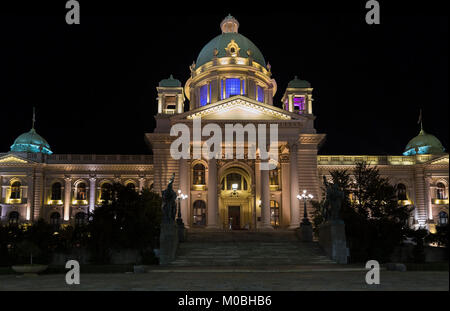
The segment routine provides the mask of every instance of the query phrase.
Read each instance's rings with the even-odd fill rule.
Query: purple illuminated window
[[[305,111],[305,98],[303,97],[294,97],[293,99],[294,111],[298,111],[300,113],[304,113]]]
[[[207,97],[208,89],[208,85],[202,85],[200,89],[200,106],[203,106],[207,104]]]
[[[264,91],[262,87],[258,86],[257,87],[257,100],[260,102],[264,102]]]

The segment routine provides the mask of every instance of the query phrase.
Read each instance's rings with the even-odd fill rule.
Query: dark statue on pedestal
[[[326,191],[326,199],[323,205],[323,215],[326,221],[330,220],[331,221],[337,221],[341,220],[340,213],[342,205],[342,202],[344,198],[344,194],[339,188],[336,184],[329,184],[327,181],[325,176],[323,176],[323,179]]]
[[[175,176],[175,174],[173,174],[166,189],[162,192],[162,223],[165,224],[171,224],[175,222],[176,210],[176,199],[177,195],[173,189],[173,183]]]
[[[160,237],[160,250],[159,265],[165,265],[169,263],[174,260],[176,255],[176,251],[178,247],[179,240],[178,235],[178,231],[177,227],[175,223],[176,209],[176,201],[177,195],[173,189],[173,185],[175,174],[173,174],[166,189],[162,193],[162,215]]]
[[[347,247],[344,221],[341,219],[340,214],[344,197],[344,192],[339,189],[338,185],[334,184],[329,184],[324,176],[323,180],[326,192],[326,198],[324,204],[323,202],[322,210],[325,221],[319,228],[319,244],[326,252],[329,257],[337,263],[342,264],[348,263],[348,259],[349,251]]]

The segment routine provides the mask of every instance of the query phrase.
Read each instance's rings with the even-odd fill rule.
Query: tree
[[[111,191],[111,200],[105,200],[101,206],[95,210],[92,221],[89,226],[91,236],[89,245],[92,252],[94,261],[101,263],[108,262],[111,250],[120,248],[137,249],[144,251],[148,248],[156,248],[159,235],[159,227],[161,216],[161,199],[159,195],[146,189],[139,193],[134,190],[119,184],[114,184]]]
[[[402,243],[405,237],[410,210],[405,206],[400,206],[398,203],[396,186],[391,185],[388,179],[380,176],[379,171],[376,167],[370,167],[364,162],[356,164],[354,169],[350,172],[346,170],[342,171],[336,170],[330,172],[332,178],[331,182],[338,185],[345,195],[342,205],[341,216],[345,223],[347,239],[350,250],[350,261],[359,262],[374,259],[384,262],[389,260],[394,248]],[[317,227],[321,225],[321,207],[322,202],[315,202],[314,222]]]

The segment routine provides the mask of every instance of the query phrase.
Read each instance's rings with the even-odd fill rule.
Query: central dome
[[[222,34],[217,36],[204,46],[197,58],[196,63],[197,68],[212,60],[216,52],[218,58],[227,57],[226,49],[233,39],[239,48],[239,57],[248,58],[248,50],[254,61],[265,67],[266,67],[265,60],[261,52],[254,43],[244,36],[238,33],[237,31],[239,23],[230,15],[221,22]]]

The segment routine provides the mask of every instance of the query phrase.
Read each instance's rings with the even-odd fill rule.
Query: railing
[[[366,162],[372,165],[414,165],[416,162],[415,158],[407,156],[385,156],[387,155],[379,156],[358,156],[336,155],[319,155],[317,161],[318,159],[318,165],[354,165],[358,162]],[[422,161],[425,159],[421,159],[417,161]]]
[[[47,163],[52,164],[74,163],[97,164],[153,164],[153,155],[107,155],[85,154],[52,154],[47,157]]]

